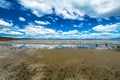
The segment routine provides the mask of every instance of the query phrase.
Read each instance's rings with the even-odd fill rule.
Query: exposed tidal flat
[[[120,52],[114,49],[117,45],[118,47],[120,43],[117,39],[117,41],[106,41],[108,40],[102,41],[94,41],[85,40],[87,41],[73,40],[66,40],[68,41],[63,40],[57,41],[59,40],[29,40],[18,40],[14,41],[1,41],[0,44],[0,80],[120,80]],[[55,44],[58,47],[59,44],[59,48],[53,47]],[[91,48],[90,45],[94,46],[94,48]],[[41,47],[41,45],[47,47]],[[78,46],[79,44],[79,49],[76,45]],[[62,46],[64,47],[60,47],[60,45]]]

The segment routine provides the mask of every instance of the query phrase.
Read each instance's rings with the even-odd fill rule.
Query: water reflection
[[[117,47],[114,45],[108,44],[110,45],[106,46],[102,44],[100,44],[97,46],[94,44],[27,44],[29,43],[25,44],[26,43],[22,44],[10,43],[5,43],[7,44],[2,44],[4,45],[12,47],[23,48],[34,48],[47,49],[67,49],[71,48],[78,49],[109,49],[107,48],[111,49]]]
[[[1,40],[0,45],[10,46],[9,47],[25,48],[37,48],[44,49],[42,48],[49,49],[67,49],[71,48],[78,49],[112,49],[119,45],[120,47],[120,42],[117,40],[19,40],[15,41],[10,41],[12,42],[8,41],[4,41],[2,42]]]

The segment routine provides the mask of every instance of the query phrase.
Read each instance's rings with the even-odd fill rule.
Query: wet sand
[[[0,80],[120,80],[120,52],[112,50],[105,50],[87,49],[46,49],[42,49],[24,48],[17,48],[2,46],[0,46]]]

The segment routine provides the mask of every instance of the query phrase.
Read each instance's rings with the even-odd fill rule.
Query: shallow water
[[[3,45],[12,47],[25,48],[36,48],[45,49],[43,48],[48,49],[67,49],[71,48],[80,49],[106,49],[110,48],[108,49],[116,48],[116,46],[120,45],[120,41],[118,40],[16,40],[14,41],[1,41],[0,44]],[[105,46],[105,44],[108,44],[108,46]]]

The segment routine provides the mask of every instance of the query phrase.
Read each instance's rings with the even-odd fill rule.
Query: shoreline
[[[120,46],[120,44],[119,40],[12,40],[10,41],[0,41],[0,45],[5,45],[10,47],[23,48],[35,48],[40,49],[38,48],[43,49],[69,49],[67,48],[71,49],[74,48],[72,49],[76,48],[74,49],[114,49],[118,47],[116,46]]]

